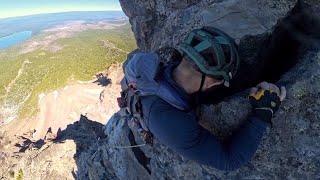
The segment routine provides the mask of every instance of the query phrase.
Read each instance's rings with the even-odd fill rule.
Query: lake
[[[32,31],[33,35],[35,35],[39,33],[43,30],[62,24],[67,21],[79,21],[77,20],[89,22],[106,21],[115,20],[120,17],[128,19],[127,18],[123,11],[92,11],[90,12],[71,12],[59,13],[43,14],[27,16],[7,18],[3,19],[0,18],[0,37],[8,36],[17,32],[28,31]]]
[[[91,23],[101,21],[115,21],[121,18],[127,19],[126,15],[121,11],[93,11],[89,12],[69,12],[59,13],[43,14],[27,16],[7,18],[1,19],[0,17],[0,49],[9,47],[15,45],[24,41],[29,38],[33,35],[36,35],[42,31],[61,24],[65,22],[78,21],[78,20],[85,21]]]
[[[0,49],[2,48],[6,48],[20,43],[26,40],[32,36],[32,31],[23,31],[21,32],[15,33],[11,35],[0,38]]]

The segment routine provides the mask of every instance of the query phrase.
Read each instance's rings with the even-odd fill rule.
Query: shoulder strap
[[[181,110],[188,110],[189,108],[187,104],[167,83],[159,78],[162,74],[161,74],[163,67],[159,57],[153,53],[138,53],[133,56],[131,61],[127,64],[125,74],[125,79],[122,83],[122,90],[127,89],[131,83],[135,83],[136,89],[137,90],[135,95],[143,96],[154,95],[158,96],[173,106]]]

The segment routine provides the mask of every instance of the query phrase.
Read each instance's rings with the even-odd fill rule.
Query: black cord
[[[201,84],[200,87],[198,91],[198,94],[200,94],[202,90],[204,84],[205,78],[206,75],[203,73],[202,74]]]

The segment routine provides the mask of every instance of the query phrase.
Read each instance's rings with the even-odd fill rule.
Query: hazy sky
[[[20,16],[36,14],[51,13],[59,12],[78,11],[90,11],[113,10],[121,10],[121,6],[118,0],[0,0],[0,18]]]

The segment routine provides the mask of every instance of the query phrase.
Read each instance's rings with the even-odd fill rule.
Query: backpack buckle
[[[134,82],[130,82],[129,84],[128,82],[128,86],[134,89],[136,89],[138,85],[138,84]]]

